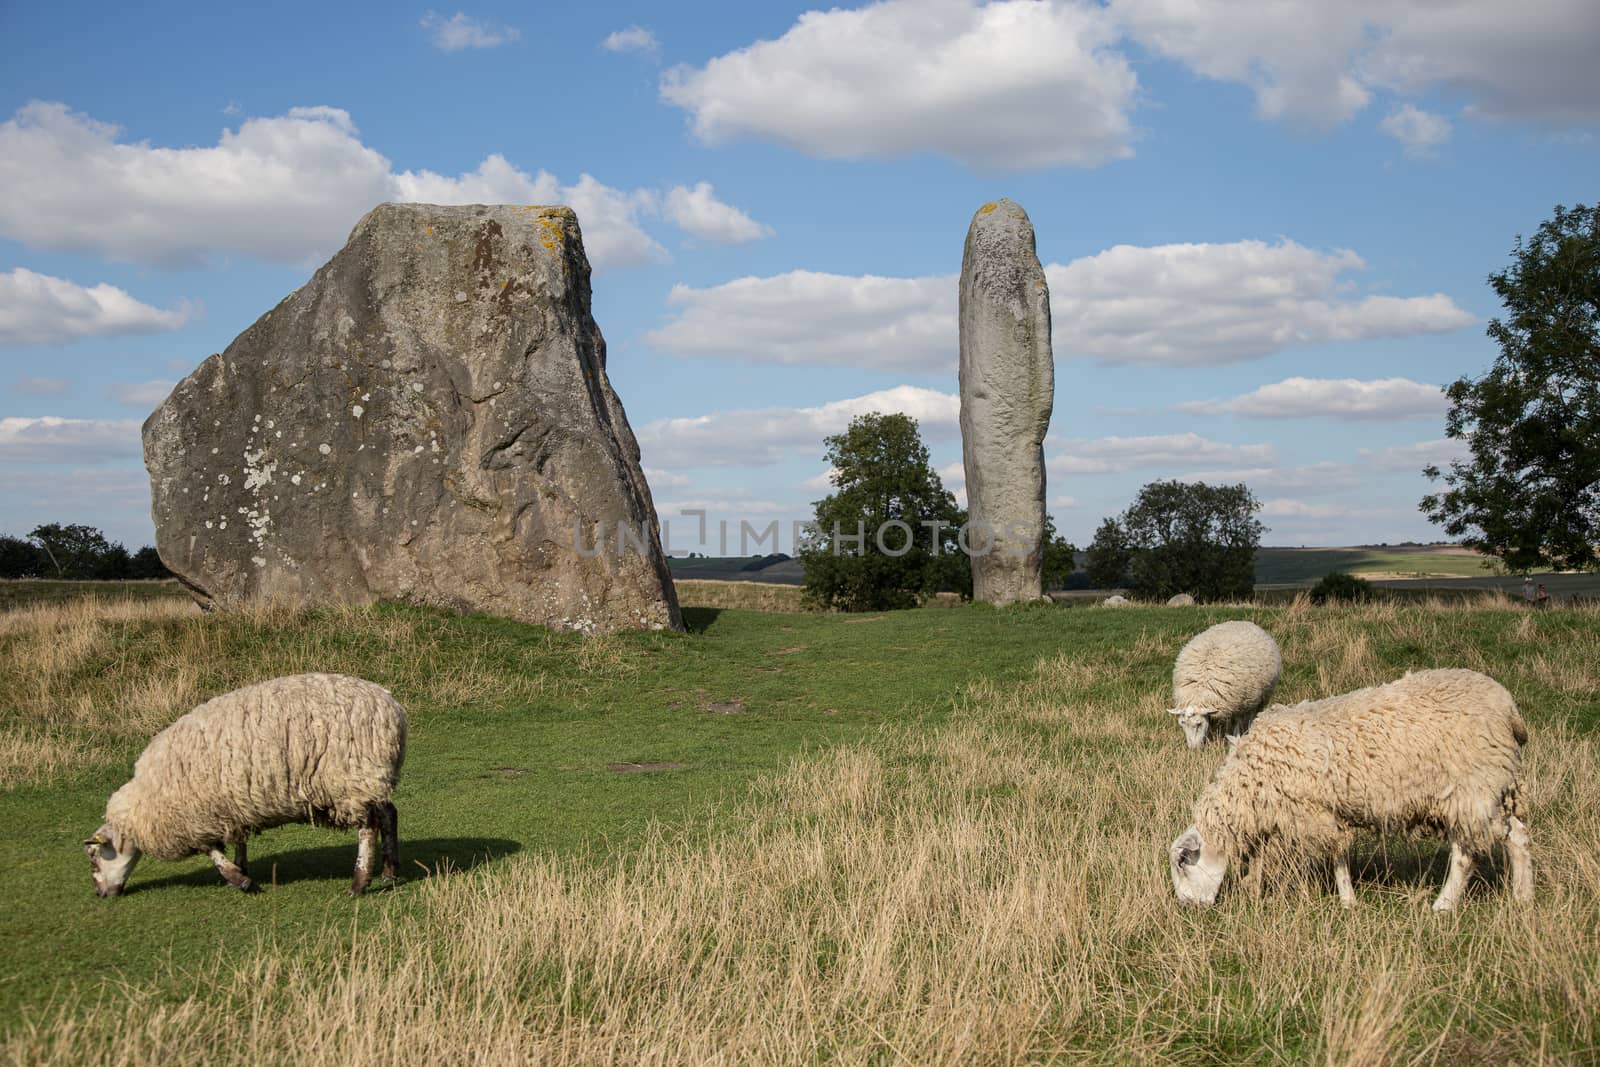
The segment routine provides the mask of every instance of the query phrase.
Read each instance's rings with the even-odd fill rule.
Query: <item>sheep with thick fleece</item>
[[[1354,829],[1441,831],[1451,846],[1450,872],[1433,908],[1447,911],[1457,904],[1476,860],[1501,843],[1509,857],[1512,894],[1517,901],[1531,901],[1533,888],[1529,841],[1520,786],[1521,749],[1528,731],[1508,690],[1491,678],[1470,670],[1422,670],[1390,683],[1316,701],[1272,708],[1235,744],[1195,806],[1193,824],[1171,844],[1171,876],[1180,901],[1210,905],[1229,867],[1260,853],[1269,844],[1286,845],[1314,858],[1331,857],[1341,903],[1350,907],[1355,901],[1347,859]]]
[[[246,845],[249,834],[291,822],[360,829],[352,895],[362,893],[371,881],[381,832],[384,880],[394,879],[398,864],[397,813],[391,799],[404,757],[406,738],[405,712],[388,691],[374,683],[340,674],[303,674],[269,680],[224,694],[196,707],[155,736],[136,762],[133,777],[108,799],[104,824],[85,843],[99,896],[118,896],[138,859],[145,853],[170,860],[205,852],[228,884],[245,891],[252,887],[246,868]],[[236,849],[230,864],[222,850],[229,843]]]
[[[1215,625],[1195,636],[1179,652],[1173,670],[1173,708],[1168,712],[1177,718],[1190,748],[1200,748],[1210,736],[1242,734],[1270,700],[1281,674],[1281,656],[1277,643],[1263,628],[1246,621],[1231,621]]]

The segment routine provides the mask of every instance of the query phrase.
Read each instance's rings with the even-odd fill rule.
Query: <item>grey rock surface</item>
[[[1172,596],[1166,601],[1166,606],[1194,606],[1196,602],[1192,595],[1185,593],[1180,593]]]
[[[1108,607],[1125,607],[1130,605],[1131,601],[1120,595],[1111,595],[1101,602],[1101,606]]]
[[[605,372],[605,343],[590,311],[590,273],[576,216],[566,207],[381,205],[360,220],[346,245],[304,285],[178,384],[143,426],[159,554],[204,606],[228,608],[268,598],[310,603],[360,603],[389,598],[493,614],[584,632],[683,626],[634,436]]]
[[[974,599],[999,605],[1041,598],[1041,549],[1044,519],[1045,477],[1042,446],[1052,412],[1054,383],[1049,294],[1029,218],[1020,206],[1007,198],[981,206],[971,222],[965,244],[959,294],[961,429],[970,526],[978,533],[968,540],[978,549],[984,533],[990,535],[988,554],[973,554]]]

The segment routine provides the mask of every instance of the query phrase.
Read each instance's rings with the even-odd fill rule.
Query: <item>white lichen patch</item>
[[[351,413],[354,418],[360,419],[364,413],[363,405],[357,404],[352,406]]]
[[[420,393],[424,390],[424,385],[421,381],[411,383],[411,390],[416,393]]]
[[[301,482],[302,475],[297,473],[291,476],[290,480],[292,485],[298,486]]]
[[[319,453],[325,456],[331,454],[331,446],[326,443],[321,443],[318,447]]]
[[[251,562],[258,568],[264,568],[267,562],[265,558],[261,556],[251,556]]]

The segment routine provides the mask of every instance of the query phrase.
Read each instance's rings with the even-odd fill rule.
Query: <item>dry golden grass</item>
[[[804,612],[812,610],[805,602],[803,590],[800,586],[761,582],[677,579],[675,583],[680,605],[687,608],[739,609],[773,612]]]
[[[1444,860],[1437,842],[1363,841],[1355,860],[1360,907],[1341,911],[1322,870],[1227,895],[1210,911],[1178,909],[1166,873],[1166,851],[1221,750],[1187,751],[1164,713],[1165,692],[1146,675],[1170,653],[1171,636],[1146,635],[1120,648],[1049,656],[1019,685],[974,684],[942,727],[889,727],[873,744],[829,750],[760,781],[725,825],[654,834],[642,849],[612,863],[524,854],[488,870],[417,883],[421,914],[362,916],[352,939],[311,946],[264,943],[247,965],[195,975],[193,996],[176,1003],[117,988],[92,1010],[76,1003],[11,1035],[3,1050],[13,1063],[149,1062],[400,1063],[1322,1063],[1338,1065],[1596,1062],[1600,1046],[1600,756],[1594,738],[1564,726],[1542,706],[1524,706],[1534,729],[1527,756],[1538,898],[1530,908],[1513,906],[1492,868],[1454,915],[1429,911]],[[1292,662],[1317,662],[1300,687],[1364,685],[1388,673],[1374,649],[1397,641],[1439,643],[1418,658],[1464,657],[1478,640],[1535,641],[1545,620],[1469,618],[1444,607],[1316,609],[1298,604],[1268,621]],[[1543,650],[1541,674],[1575,682],[1594,647]]]
[[[544,670],[515,671],[460,650],[439,654],[437,634],[421,626],[414,616],[364,609],[305,610],[285,605],[259,605],[245,611],[206,616],[185,599],[82,600],[33,604],[0,614],[0,790],[49,781],[70,770],[106,764],[207,698],[266,677],[313,671],[349,673],[381,680],[405,700],[415,697],[440,708],[529,699],[547,691],[553,683]],[[592,670],[620,666],[620,653],[603,642],[582,653]]]

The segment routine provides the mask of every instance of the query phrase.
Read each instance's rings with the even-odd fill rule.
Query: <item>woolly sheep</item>
[[[252,888],[246,869],[246,844],[249,834],[291,822],[360,829],[351,895],[361,894],[371,881],[381,832],[384,881],[394,879],[398,864],[397,814],[391,798],[404,757],[407,728],[403,709],[383,687],[357,678],[328,674],[303,674],[266,681],[224,694],[198,706],[153,737],[135,764],[134,777],[108,799],[104,824],[85,843],[98,896],[118,896],[137,861],[145,852],[167,861],[205,852],[227,883],[243,891]],[[236,848],[232,864],[222,851],[228,843]]]
[[[1174,707],[1169,710],[1183,729],[1188,747],[1199,748],[1213,734],[1240,734],[1247,730],[1259,711],[1268,704],[1281,674],[1281,656],[1275,640],[1262,628],[1245,620],[1220,623],[1198,634],[1185,645],[1176,658],[1172,680]]]
[[[1171,875],[1178,898],[1188,904],[1211,904],[1230,865],[1245,861],[1270,843],[1289,846],[1315,858],[1331,856],[1340,900],[1347,908],[1355,903],[1347,857],[1354,829],[1441,831],[1451,845],[1451,869],[1433,909],[1445,911],[1456,906],[1476,860],[1503,843],[1510,861],[1512,896],[1519,902],[1531,901],[1533,888],[1529,841],[1520,786],[1521,749],[1528,732],[1509,693],[1491,678],[1470,670],[1429,670],[1406,675],[1397,681],[1322,700],[1272,708],[1237,742],[1196,804],[1193,823],[1170,846]]]

